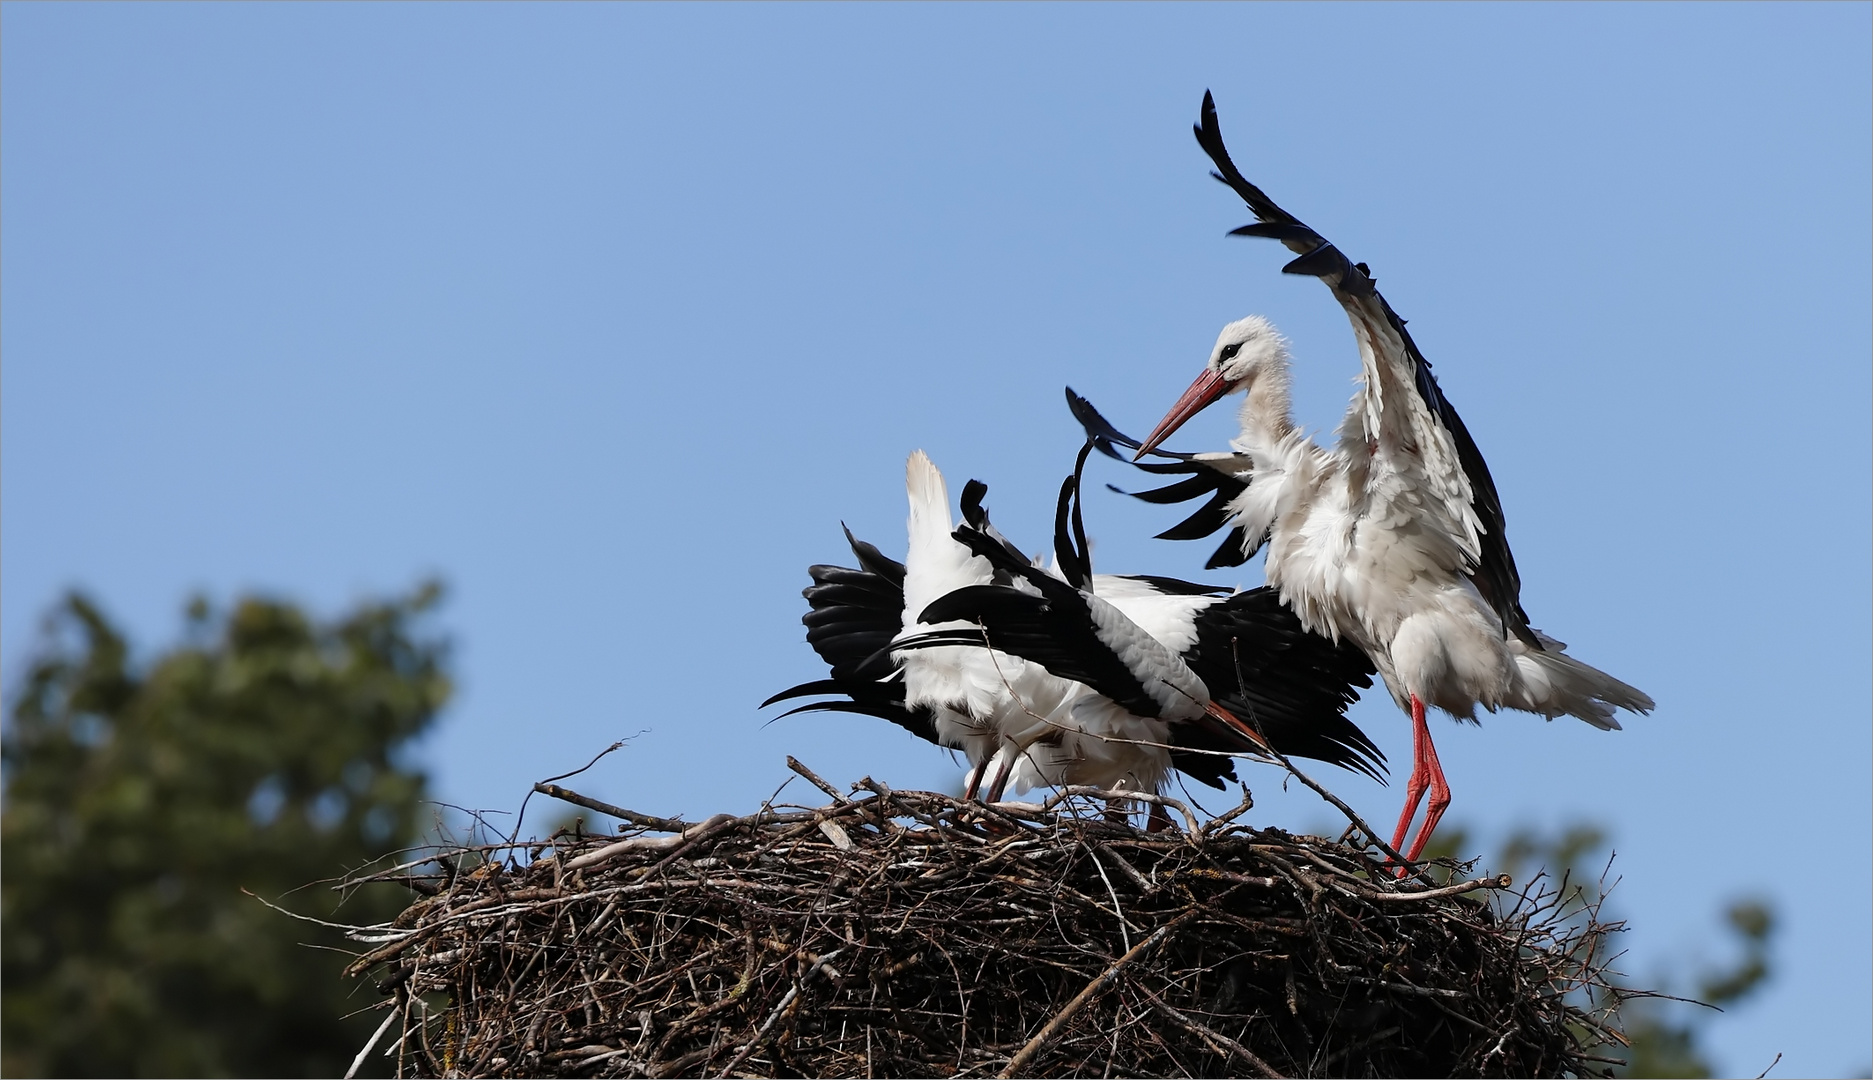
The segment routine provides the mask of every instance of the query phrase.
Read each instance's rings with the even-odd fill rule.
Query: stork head
[[[1288,361],[1287,341],[1266,318],[1253,315],[1227,325],[1221,330],[1206,367],[1145,441],[1137,456],[1153,450],[1191,418],[1221,398],[1239,390],[1247,390],[1260,375],[1274,368],[1285,368]]]

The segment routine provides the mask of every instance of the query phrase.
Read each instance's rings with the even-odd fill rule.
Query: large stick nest
[[[539,790],[628,820],[619,837],[567,831],[534,845],[465,847],[389,873],[422,894],[391,926],[358,929],[374,946],[350,970],[373,974],[392,1009],[370,1050],[394,1059],[399,1075],[452,1076],[1561,1076],[1603,1071],[1592,1049],[1615,1041],[1599,960],[1605,928],[1548,889],[1507,894],[1507,879],[1399,882],[1377,856],[1340,842],[1191,819],[1157,834],[1083,812],[1087,800],[1058,795],[1044,805],[975,803],[863,781],[859,797],[690,824],[633,813],[542,784]]]

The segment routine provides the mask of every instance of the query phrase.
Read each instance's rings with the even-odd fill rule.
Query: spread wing
[[[1450,477],[1441,494],[1464,504],[1451,507],[1462,532],[1474,526],[1474,537],[1458,537],[1465,552],[1468,576],[1499,617],[1506,631],[1540,652],[1543,648],[1519,602],[1520,580],[1507,539],[1500,497],[1483,457],[1453,406],[1441,392],[1429,363],[1406,329],[1405,324],[1377,290],[1367,265],[1350,261],[1335,245],[1281,207],[1239,173],[1224,144],[1212,96],[1206,90],[1199,124],[1194,127],[1197,140],[1216,167],[1212,175],[1242,198],[1259,221],[1234,230],[1231,234],[1275,239],[1298,255],[1282,268],[1284,273],[1318,277],[1325,282],[1348,313],[1363,349],[1371,349],[1371,360],[1387,369],[1368,389],[1382,395],[1381,410],[1401,410],[1413,407],[1406,394],[1384,395],[1388,372],[1415,391],[1416,407],[1423,410],[1423,419],[1445,434],[1463,481]]]
[[[848,530],[846,536],[861,567],[856,569],[819,564],[808,569],[814,584],[803,591],[811,609],[803,618],[809,643],[830,668],[830,678],[796,685],[769,698],[762,706],[815,695],[844,695],[844,699],[821,700],[798,706],[780,716],[809,711],[851,712],[885,719],[928,741],[938,742],[933,715],[927,707],[907,708],[903,681],[891,656],[891,640],[902,628],[905,568],[868,543],[856,539]]]

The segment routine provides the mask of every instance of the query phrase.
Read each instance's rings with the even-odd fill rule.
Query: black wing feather
[[[831,670],[831,677],[794,686],[769,698],[761,707],[805,696],[843,694],[848,699],[811,702],[788,710],[782,717],[808,711],[848,712],[883,718],[930,742],[936,743],[935,717],[928,708],[911,709],[906,706],[902,680],[894,677],[897,667],[891,656],[891,641],[902,627],[904,565],[883,555],[875,546],[856,539],[847,529],[846,535],[862,570],[821,564],[808,568],[814,584],[802,592],[811,608],[803,618],[809,643]]]
[[[1212,175],[1236,191],[1260,222],[1234,230],[1232,234],[1273,238],[1299,254],[1282,271],[1322,278],[1337,294],[1375,300],[1414,364],[1416,390],[1423,404],[1453,436],[1460,464],[1470,482],[1473,494],[1472,507],[1482,527],[1480,560],[1469,575],[1506,629],[1534,649],[1543,649],[1519,601],[1520,580],[1508,542],[1500,498],[1483,457],[1454,408],[1440,390],[1428,362],[1405,328],[1405,323],[1376,289],[1374,280],[1364,263],[1354,263],[1323,237],[1274,203],[1267,195],[1243,177],[1230,158],[1222,137],[1212,95],[1206,90],[1199,122],[1194,128],[1197,140],[1217,169]]]
[[[1142,683],[1097,636],[1085,598],[1075,588],[1049,575],[1036,574],[1047,582],[1041,597],[999,584],[968,586],[940,597],[922,612],[918,621],[934,623],[960,619],[980,623],[985,629],[974,641],[1038,664],[1056,676],[1081,682],[1135,714],[1153,718],[1161,709]],[[958,631],[950,635],[930,635],[901,642],[900,647],[966,642],[968,632]],[[958,540],[964,540],[964,530],[958,530]]]
[[[1205,569],[1216,569],[1239,566],[1247,562],[1260,548],[1266,537],[1266,532],[1252,547],[1248,546],[1246,527],[1238,525],[1228,533],[1223,542],[1205,563]]]
[[[1259,727],[1268,743],[1285,754],[1320,760],[1378,777],[1384,769],[1382,752],[1343,714],[1360,690],[1370,686],[1374,667],[1362,651],[1307,632],[1271,589],[1235,594],[1197,614],[1197,643],[1182,656],[1224,709]],[[935,633],[899,643],[899,647],[983,644],[1039,664],[1057,676],[1078,681],[1139,716],[1157,716],[1159,708],[1139,679],[1098,636],[1092,624],[1088,596],[1073,586],[1009,555],[1002,544],[965,526],[954,537],[1000,569],[1023,578],[1040,592],[1039,596],[1001,585],[974,585],[937,599],[918,616],[922,623],[969,620],[983,628]],[[1235,775],[1226,753],[1253,752],[1255,748],[1220,726],[1171,724],[1173,766],[1212,787]],[[1169,578],[1138,576],[1170,594],[1214,595],[1225,590]],[[1065,543],[1068,502],[1078,483],[1075,471],[1056,514],[1057,542]]]
[[[1190,540],[1199,539],[1212,535],[1228,524],[1231,516],[1229,506],[1234,494],[1226,489],[1216,490],[1207,502],[1183,521],[1159,534],[1155,538],[1170,540]]]
[[[1197,618],[1197,641],[1182,657],[1224,708],[1260,730],[1269,743],[1284,754],[1320,760],[1379,778],[1385,769],[1383,753],[1344,713],[1377,671],[1365,653],[1348,642],[1337,643],[1306,630],[1274,589],[1263,587],[1237,594],[1200,612]]]
[[[1219,487],[1206,476],[1198,474],[1165,486],[1138,492],[1125,492],[1116,488],[1110,489],[1147,503],[1163,505],[1183,502],[1213,494]],[[1205,471],[1220,476],[1214,469]]]
[[[1211,536],[1229,524],[1228,505],[1248,487],[1250,482],[1216,469],[1194,455],[1169,455],[1179,460],[1167,462],[1135,462],[1111,449],[1114,444],[1135,449],[1143,444],[1117,430],[1090,402],[1067,388],[1068,406],[1095,447],[1144,471],[1158,474],[1185,475],[1185,479],[1141,492],[1131,492],[1109,485],[1110,490],[1154,504],[1182,503],[1209,496],[1205,504],[1184,520],[1154,537],[1171,540],[1193,540]],[[1231,529],[1227,538],[1206,563],[1207,570],[1241,565],[1253,557],[1267,540],[1266,531],[1249,543],[1245,528]]]

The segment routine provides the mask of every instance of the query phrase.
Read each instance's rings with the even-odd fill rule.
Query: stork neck
[[[1252,453],[1259,449],[1271,449],[1294,431],[1291,410],[1290,374],[1286,363],[1272,363],[1251,382],[1240,411],[1242,441]]]

